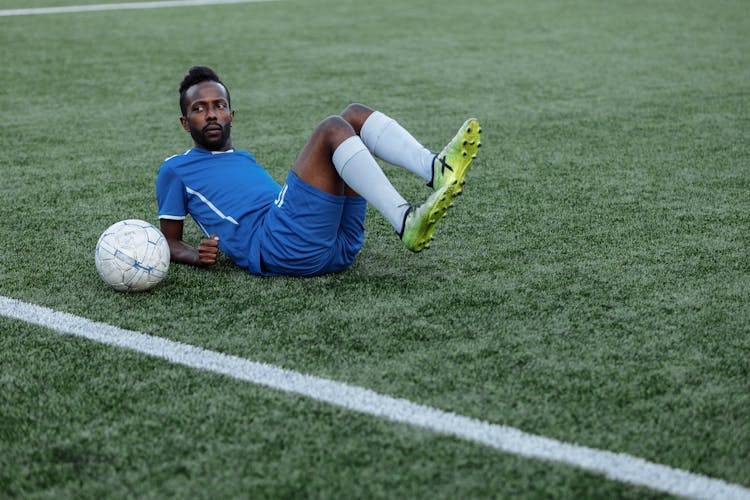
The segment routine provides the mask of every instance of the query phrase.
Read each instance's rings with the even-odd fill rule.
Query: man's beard
[[[208,139],[206,132],[206,127],[200,130],[192,127],[190,127],[190,134],[194,141],[200,148],[212,151],[219,151],[225,148],[228,143],[231,133],[231,123],[224,126],[219,125],[221,128],[221,134],[215,137]],[[211,125],[215,126],[218,124],[213,124]]]

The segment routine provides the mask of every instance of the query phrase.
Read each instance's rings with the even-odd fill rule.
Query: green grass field
[[[0,59],[2,63],[0,158],[0,295],[129,329],[374,390],[380,393],[578,445],[631,455],[750,488],[750,12],[745,0],[574,1],[378,1],[283,0],[267,3],[8,17],[0,17]],[[0,498],[663,498],[665,493],[616,481],[564,464],[521,458],[494,449],[58,333],[0,316]],[[229,86],[235,111],[234,145],[250,150],[280,183],[315,124],[353,102],[364,102],[396,118],[427,146],[438,151],[467,117],[476,116],[483,124],[483,146],[456,207],[439,227],[431,250],[415,255],[404,249],[384,218],[368,211],[366,246],[349,272],[312,279],[257,278],[223,258],[211,271],[173,265],[165,282],[148,294],[120,294],[107,289],[94,270],[93,250],[100,233],[117,219],[140,218],[156,223],[155,175],[163,159],[192,145],[178,123],[177,86],[189,65],[212,65]],[[430,191],[404,170],[384,167],[404,196],[418,202]],[[0,9],[102,3],[89,0],[0,0]],[[189,222],[186,238],[196,244],[201,233]]]

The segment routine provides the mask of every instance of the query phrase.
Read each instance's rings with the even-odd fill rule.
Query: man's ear
[[[185,116],[181,116],[180,119],[181,124],[184,129],[184,130],[189,131],[189,124],[188,120]]]

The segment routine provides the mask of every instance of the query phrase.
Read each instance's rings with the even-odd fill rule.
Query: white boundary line
[[[100,4],[92,5],[80,5],[57,7],[38,8],[12,9],[0,10],[0,17],[11,16],[35,15],[50,14],[119,10],[134,10],[160,8],[195,6],[248,3],[269,2],[276,0],[166,0],[161,1],[126,3]]]
[[[588,448],[526,433],[515,428],[490,423],[376,393],[370,390],[208,350],[182,343],[123,329],[6,297],[0,296],[0,315],[41,326],[63,334],[69,334],[135,351],[182,365],[228,376],[240,380],[307,397],[358,412],[423,428],[489,446],[505,452],[530,458],[559,462],[604,475],[611,479],[680,496],[711,499],[750,499],[750,489],[743,486],[654,463],[626,454]]]

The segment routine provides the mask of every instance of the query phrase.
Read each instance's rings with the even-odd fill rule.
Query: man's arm
[[[182,240],[183,236],[183,220],[160,219],[160,228],[168,242],[170,250],[170,258],[172,262],[202,267],[210,266],[216,263],[218,252],[218,236],[212,235],[208,238],[202,239],[198,248],[194,248]]]

